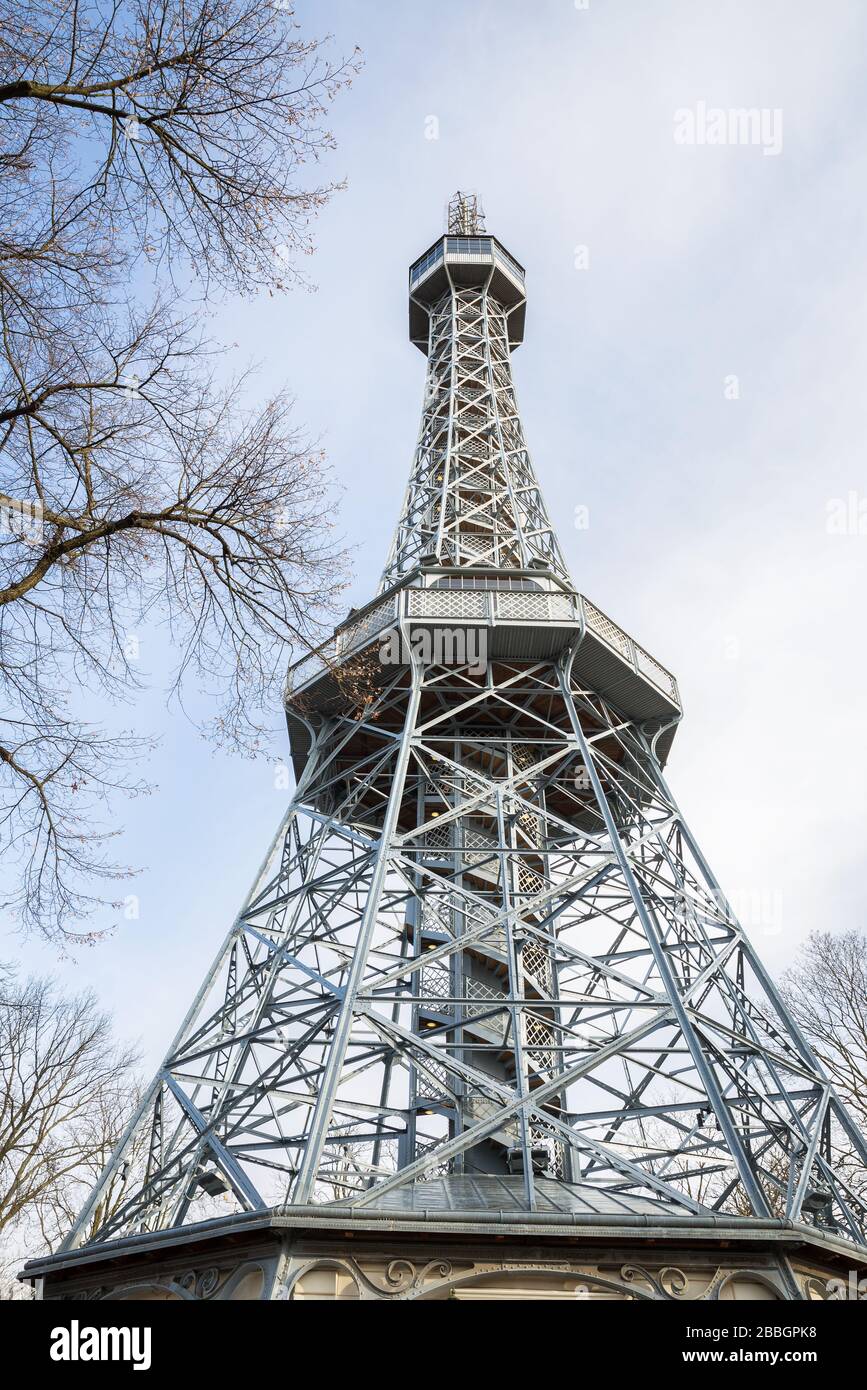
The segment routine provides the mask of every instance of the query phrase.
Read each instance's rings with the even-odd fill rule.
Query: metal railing
[[[364,646],[371,638],[393,625],[402,617],[430,620],[446,620],[491,626],[504,623],[572,623],[582,625],[644,678],[679,706],[679,692],[675,677],[605,614],[583,596],[556,591],[541,592],[483,589],[436,589],[409,586],[363,612],[357,620],[342,627],[333,639],[288,669],[286,687],[287,695],[334,662]]]
[[[673,675],[640,646],[623,630],[585,598],[581,595],[580,600],[587,629],[628,662],[638,674],[662,691],[676,703],[680,704],[677,682]]]

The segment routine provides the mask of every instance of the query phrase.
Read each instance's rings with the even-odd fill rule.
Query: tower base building
[[[346,1206],[293,1208],[256,1215],[240,1214],[192,1226],[180,1241],[174,1231],[139,1235],[39,1262],[40,1296],[54,1300],[238,1301],[371,1300],[378,1301],[511,1300],[622,1301],[841,1300],[853,1297],[852,1286],[867,1275],[867,1259],[846,1241],[809,1225],[777,1219],[686,1217],[657,1203],[601,1201],[597,1192],[541,1178],[538,1211],[527,1213],[513,1179],[430,1179],[382,1208],[370,1207],[363,1216]]]

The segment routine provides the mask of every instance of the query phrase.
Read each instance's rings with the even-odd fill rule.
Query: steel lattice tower
[[[164,1252],[197,1222],[274,1216],[306,1229],[331,1209],[360,1232],[381,1213],[510,1211],[536,1233],[554,1219],[655,1223],[668,1231],[813,1231],[819,1244],[864,1247],[867,1209],[838,1155],[845,1149],[867,1164],[866,1146],[732,912],[662,774],[681,712],[677,684],[667,670],[573,586],[536,479],[518,413],[510,358],[525,332],[525,271],[484,228],[476,199],[459,194],[450,204],[448,230],[409,270],[410,338],[428,357],[422,421],[406,495],[378,595],[339,627],[329,648],[290,669],[286,703],[297,789],[253,887],[129,1129],[67,1243],[67,1262],[158,1240]],[[100,1212],[123,1178],[123,1200]]]

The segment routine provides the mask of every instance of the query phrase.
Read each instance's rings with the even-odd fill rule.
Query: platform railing
[[[390,627],[401,618],[447,621],[485,625],[533,623],[572,624],[583,626],[644,678],[679,705],[679,692],[675,677],[605,614],[583,596],[559,591],[540,592],[484,589],[443,589],[408,586],[362,612],[358,619],[343,626],[333,638],[318,650],[291,667],[287,675],[286,694],[298,689],[321,670],[363,646],[373,637]]]

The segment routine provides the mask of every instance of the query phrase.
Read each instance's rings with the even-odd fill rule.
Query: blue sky
[[[865,926],[863,851],[867,750],[863,730],[865,568],[867,564],[865,433],[865,216],[867,100],[863,79],[867,10],[856,0],[730,0],[725,6],[705,0],[592,0],[584,10],[569,0],[414,3],[323,0],[297,7],[303,30],[333,34],[335,52],[363,48],[366,68],[330,113],[338,147],[322,171],[349,184],[319,219],[317,256],[304,265],[317,290],[218,306],[213,327],[242,364],[257,359],[261,394],[288,384],[299,421],[321,438],[343,490],[338,528],[356,548],[355,581],[346,606],[371,596],[383,564],[408,471],[421,407],[424,361],[406,338],[406,267],[442,231],[445,201],[457,187],[479,190],[491,229],[527,268],[528,322],[514,370],[530,449],[577,585],[678,675],[686,713],[669,762],[670,780],[710,860],[773,970],[785,967],[809,929]],[[253,763],[212,752],[178,710],[166,710],[159,688],[171,661],[157,633],[142,634],[142,659],[154,688],[119,720],[162,735],[148,773],[158,788],[147,800],[116,806],[123,858],[144,868],[128,889],[139,897],[139,917],[71,960],[9,934],[0,955],[98,992],[124,1036],[142,1039],[148,1067],[158,1060],[252,879],[286,802],[273,771],[286,746],[276,711],[274,759]],[[780,111],[782,148],[677,144],[675,112],[699,106]],[[828,531],[836,498],[848,503],[856,525]],[[575,529],[576,506],[589,508],[589,528]]]

